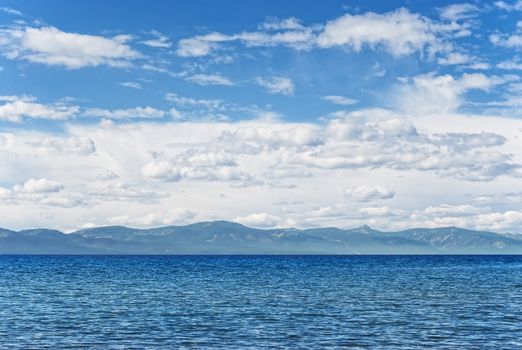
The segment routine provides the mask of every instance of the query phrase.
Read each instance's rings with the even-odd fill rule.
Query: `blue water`
[[[64,256],[0,256],[0,348],[103,348],[127,349],[160,348],[253,348],[323,349],[330,348],[417,348],[436,347],[440,349],[522,349],[522,256],[368,256],[226,257]]]

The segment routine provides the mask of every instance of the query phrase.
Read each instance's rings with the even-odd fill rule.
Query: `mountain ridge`
[[[170,254],[174,255],[187,254],[522,254],[522,235],[506,234],[465,229],[453,226],[434,228],[415,228],[399,231],[380,231],[365,225],[350,229],[331,227],[303,229],[289,228],[264,229],[248,227],[238,223],[226,221],[206,221],[185,225],[175,225],[144,229],[121,226],[105,226],[83,229],[68,233],[50,229],[32,229],[16,231],[0,228],[0,254],[105,254],[109,255],[142,254]]]

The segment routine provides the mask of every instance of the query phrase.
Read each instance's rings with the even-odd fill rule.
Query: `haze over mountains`
[[[469,230],[453,227],[448,227],[432,229],[418,228],[397,232],[386,232],[375,230],[367,226],[352,229],[322,228],[300,230],[296,229],[257,229],[226,221],[196,223],[184,226],[172,226],[148,229],[136,229],[119,226],[102,227],[85,229],[68,234],[56,230],[40,229],[13,231],[0,228],[0,254],[522,254],[522,236]]]

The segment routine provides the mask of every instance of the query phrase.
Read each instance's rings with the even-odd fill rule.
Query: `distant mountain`
[[[271,229],[267,230],[251,228],[235,223],[222,221],[196,223],[184,226],[172,226],[148,229],[136,229],[119,226],[113,226],[85,229],[68,234],[56,230],[40,229],[17,231],[0,229],[0,254],[522,254],[522,236],[508,235],[449,227],[432,229],[418,228],[397,232],[383,232],[364,226],[354,229],[322,228],[301,230],[297,229]]]

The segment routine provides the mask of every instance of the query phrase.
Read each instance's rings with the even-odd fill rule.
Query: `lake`
[[[473,348],[522,349],[522,256],[0,256],[0,348],[101,348],[128,349],[189,348],[256,349],[263,348],[314,349],[361,348],[413,348],[468,349]]]

